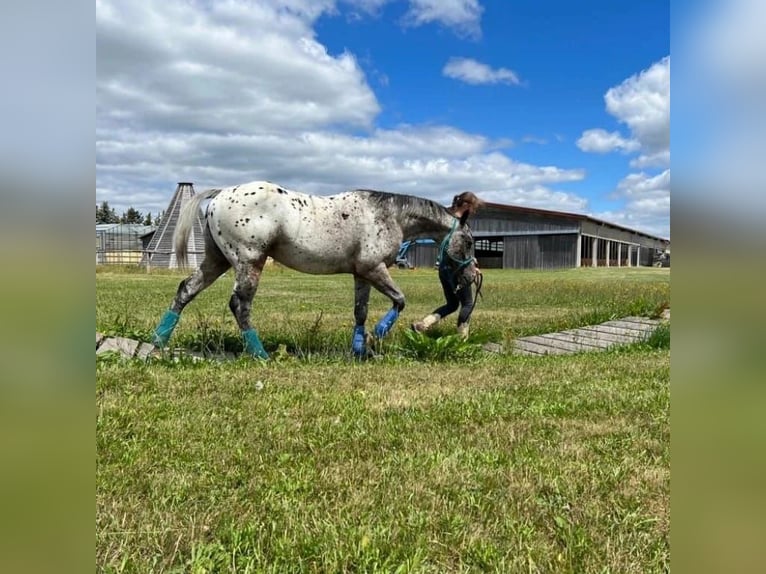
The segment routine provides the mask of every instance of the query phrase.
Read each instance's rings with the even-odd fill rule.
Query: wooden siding
[[[503,268],[530,269],[550,269],[575,267],[577,262],[577,234],[563,234],[561,235],[552,235],[506,236],[504,241]]]
[[[514,213],[489,208],[478,212],[470,221],[470,225],[474,233],[503,235],[515,232],[556,231],[579,231],[580,223],[570,218],[542,216],[538,214]]]
[[[416,268],[433,268],[436,261],[438,248],[436,244],[416,244],[411,246],[407,254],[410,265]]]

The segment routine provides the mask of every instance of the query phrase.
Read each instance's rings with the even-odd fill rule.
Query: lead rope
[[[480,296],[483,298],[481,291],[483,283],[483,275],[481,271],[478,271],[474,278],[473,282],[476,286],[476,292],[474,296],[474,300],[473,304],[475,308]]]

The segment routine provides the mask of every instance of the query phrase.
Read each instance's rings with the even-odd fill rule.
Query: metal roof
[[[115,234],[123,234],[138,235],[140,236],[156,230],[156,226],[148,226],[141,224],[104,223],[106,224],[96,224],[96,232],[109,232]]]
[[[484,207],[510,212],[532,214],[544,216],[552,216],[581,221],[588,221],[600,225],[607,225],[619,229],[654,239],[670,243],[670,239],[660,237],[638,230],[630,228],[603,220],[598,219],[588,215],[565,212],[505,204],[492,203],[487,202]],[[479,214],[482,214],[480,209]]]

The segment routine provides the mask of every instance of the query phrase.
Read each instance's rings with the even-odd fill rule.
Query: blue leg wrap
[[[180,315],[172,310],[167,310],[163,316],[159,324],[154,331],[153,344],[158,347],[162,348],[166,346],[178,322]]]
[[[352,350],[355,356],[364,356],[366,353],[366,349],[365,330],[364,326],[356,326],[353,331],[352,344]]]
[[[257,358],[268,359],[269,355],[265,350],[257,333],[254,329],[249,329],[242,332],[245,343],[245,351],[249,354]]]
[[[394,307],[389,310],[380,320],[376,325],[374,329],[375,336],[379,339],[385,337],[391,329],[398,318],[399,314],[399,310]]]

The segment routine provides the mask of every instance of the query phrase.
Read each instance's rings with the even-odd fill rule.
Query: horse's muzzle
[[[457,287],[456,292],[469,285],[477,283],[481,275],[481,272],[474,261],[473,261],[459,272],[456,283]]]

